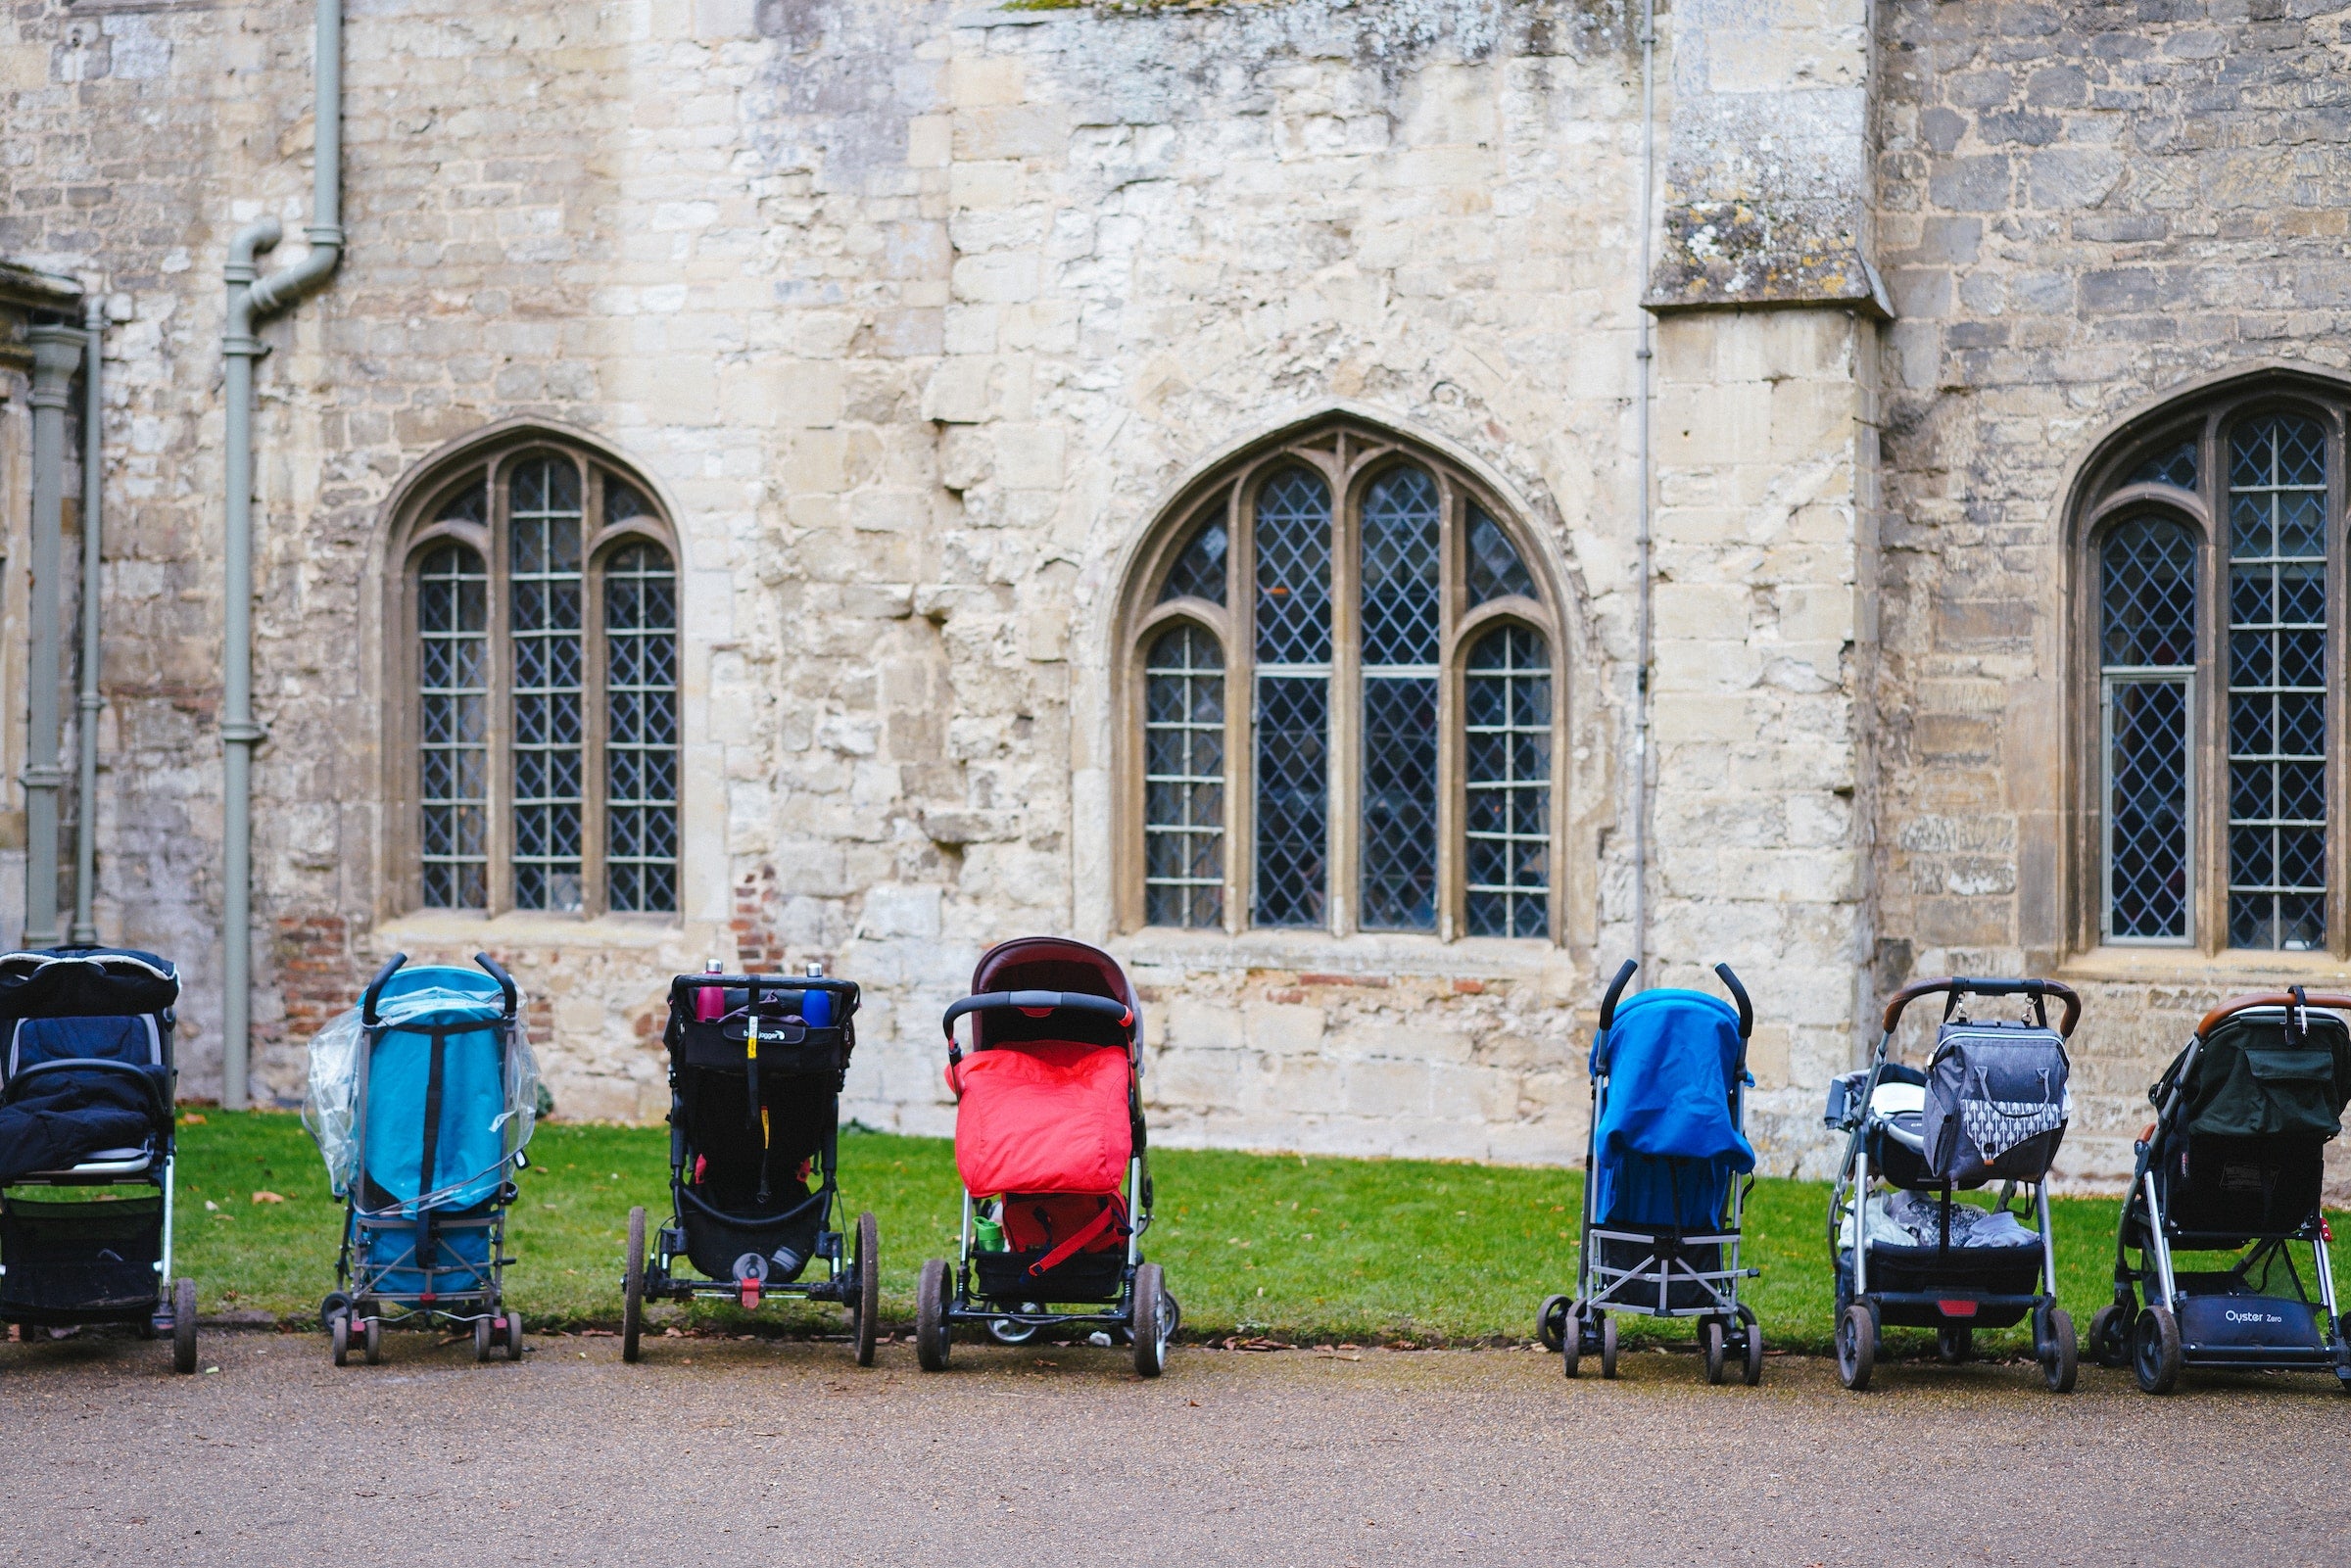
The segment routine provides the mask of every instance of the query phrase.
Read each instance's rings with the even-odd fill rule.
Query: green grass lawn
[[[1265,1336],[1285,1341],[1434,1344],[1527,1338],[1541,1298],[1571,1286],[1581,1176],[1572,1170],[1161,1149],[1153,1154],[1160,1212],[1147,1245],[1183,1305],[1186,1337]],[[208,1111],[182,1133],[178,1188],[179,1270],[199,1280],[208,1312],[242,1310],[308,1324],[332,1284],[341,1218],[313,1146],[293,1115]],[[533,1326],[610,1326],[616,1323],[627,1210],[642,1203],[657,1220],[666,1209],[666,1129],[544,1123],[511,1216],[509,1296]],[[909,1323],[915,1275],[922,1259],[949,1255],[958,1223],[958,1192],[949,1142],[856,1131],[841,1138],[842,1194],[851,1212],[870,1207],[881,1224],[885,1318]],[[1833,1287],[1825,1254],[1825,1184],[1769,1180],[1756,1183],[1748,1212],[1749,1261],[1764,1269],[1750,1295],[1772,1346],[1819,1352],[1830,1344]],[[2062,1296],[2085,1330],[2089,1312],[2106,1299],[2119,1200],[2085,1198],[2054,1202]],[[763,1324],[832,1329],[841,1320],[837,1309],[761,1312]],[[732,1307],[696,1307],[687,1321],[725,1325],[739,1319]],[[1690,1332],[1627,1318],[1627,1340]],[[2022,1348],[2021,1330],[1987,1338],[1985,1349]],[[1895,1332],[1892,1349],[1924,1347],[1927,1337]],[[255,1192],[278,1193],[284,1203],[254,1202]]]

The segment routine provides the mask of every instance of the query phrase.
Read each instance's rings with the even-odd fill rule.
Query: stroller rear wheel
[[[1143,1263],[1136,1269],[1133,1286],[1134,1297],[1131,1323],[1134,1364],[1139,1376],[1156,1379],[1163,1372],[1171,1328],[1162,1268],[1159,1264]]]
[[[1855,1303],[1847,1307],[1838,1325],[1836,1340],[1837,1362],[1841,1381],[1847,1389],[1858,1392],[1868,1388],[1877,1351],[1876,1320],[1865,1304]]]
[[[1759,1386],[1762,1374],[1764,1347],[1758,1324],[1750,1320],[1745,1326],[1743,1337],[1745,1357],[1743,1376],[1745,1384],[1750,1387]]]
[[[473,1333],[474,1353],[477,1363],[487,1363],[491,1357],[493,1324],[490,1315],[486,1313],[473,1319]]]
[[[508,1308],[504,1315],[504,1326],[503,1338],[506,1359],[510,1362],[519,1362],[524,1356],[524,1326],[521,1314]]]
[[[860,1212],[856,1228],[856,1293],[851,1309],[856,1364],[870,1367],[875,1359],[879,1313],[879,1261],[878,1223],[872,1212]]]
[[[1707,1318],[1701,1328],[1701,1339],[1704,1364],[1705,1381],[1710,1385],[1719,1385],[1723,1379],[1725,1364],[1726,1338],[1723,1325],[1719,1319]]]
[[[947,1314],[952,1293],[952,1282],[948,1262],[934,1259],[923,1262],[918,1285],[917,1356],[922,1370],[934,1372],[946,1369],[951,1352],[951,1321]]]
[[[1538,1338],[1544,1349],[1555,1354],[1562,1351],[1564,1343],[1563,1325],[1571,1300],[1563,1295],[1554,1295],[1545,1299],[1538,1310]]]
[[[1939,1360],[1947,1365],[1961,1364],[1973,1357],[1972,1325],[1946,1325],[1939,1327],[1937,1346]]]
[[[348,1364],[352,1321],[349,1307],[339,1307],[329,1312],[327,1322],[332,1362],[338,1368]]]
[[[173,1283],[173,1361],[175,1373],[191,1374],[197,1371],[198,1354],[197,1295],[195,1281],[182,1277]]]
[[[1601,1355],[1602,1375],[1605,1380],[1613,1380],[1617,1377],[1618,1339],[1616,1322],[1612,1316],[1603,1315],[1601,1322]]]
[[[2088,1327],[2089,1352],[2091,1359],[2101,1367],[2118,1369],[2129,1363],[2131,1355],[2132,1309],[2121,1303],[2111,1303],[2094,1312]]]
[[[2037,1354],[2042,1368],[2046,1387],[2053,1393],[2070,1393],[2074,1388],[2078,1373],[2078,1350],[2076,1332],[2069,1314],[2062,1308],[2051,1307],[2046,1314],[2045,1321],[2037,1337]]]
[[[370,1365],[377,1365],[382,1363],[382,1322],[379,1317],[371,1316],[364,1320],[360,1333],[364,1361]]]
[[[645,1208],[638,1206],[630,1210],[624,1264],[624,1287],[621,1353],[624,1362],[633,1363],[639,1360],[644,1296],[647,1220]]]
[[[2168,1394],[2176,1386],[2182,1366],[2182,1341],[2176,1318],[2170,1307],[2155,1305],[2142,1311],[2135,1322],[2133,1339],[2133,1358],[2135,1377],[2143,1392],[2157,1395]]]

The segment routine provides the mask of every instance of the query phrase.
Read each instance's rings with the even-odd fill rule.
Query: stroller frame
[[[1731,1182],[1726,1225],[1703,1231],[1599,1223],[1594,1210],[1598,1128],[1607,1103],[1611,1073],[1606,1066],[1592,1076],[1575,1295],[1547,1299],[1538,1316],[1541,1342],[1562,1354],[1565,1375],[1573,1377],[1584,1354],[1599,1354],[1604,1379],[1616,1376],[1617,1333],[1612,1314],[1698,1319],[1707,1380],[1718,1384],[1735,1354],[1747,1385],[1760,1382],[1763,1344],[1756,1315],[1739,1297],[1740,1281],[1759,1277],[1760,1269],[1740,1263],[1744,1201],[1752,1178]],[[1754,1023],[1751,1001],[1730,966],[1718,963],[1713,970],[1737,1004],[1741,1057],[1728,1093],[1732,1126],[1744,1130],[1745,1051]],[[1603,999],[1598,1029],[1604,1034],[1612,1027],[1619,999],[1640,966],[1628,959],[1613,977]],[[1618,1242],[1642,1255],[1630,1264],[1608,1261],[1607,1242]],[[1676,1287],[1683,1287],[1683,1305],[1675,1305]]]
[[[2311,1007],[2351,1011],[2351,994],[2312,994],[2297,984],[2286,991],[2241,995],[2222,1002],[2202,1019],[2181,1059],[2150,1093],[2157,1118],[2136,1145],[2134,1173],[2117,1233],[2114,1302],[2093,1314],[2089,1330],[2092,1354],[2104,1366],[2131,1364],[2142,1390],[2168,1394],[2184,1366],[2333,1372],[2342,1391],[2351,1395],[2351,1339],[2341,1318],[2333,1283],[2323,1199],[2315,1201],[2302,1223],[2286,1231],[2188,1232],[2167,1209],[2155,1169],[2173,1136],[2181,1136],[2187,1077],[2212,1030],[2236,1014],[2277,1007],[2303,1014]],[[2254,1269],[2281,1260],[2301,1305],[2323,1307],[2319,1345],[2308,1347],[2208,1344],[2184,1341],[2178,1315],[2183,1301],[2191,1296],[2239,1293],[2183,1290],[2172,1257],[2176,1245],[2193,1246],[2199,1237],[2210,1242],[2232,1241],[2235,1246],[2193,1250],[2242,1251],[2240,1259],[2223,1277],[2243,1285]],[[2312,1303],[2287,1249],[2296,1242],[2310,1246],[2319,1301]]]
[[[1122,1034],[1128,1062],[1128,1114],[1132,1139],[1125,1189],[1128,1225],[1116,1294],[1094,1309],[1053,1308],[1050,1280],[1040,1281],[1040,1297],[1013,1307],[977,1289],[979,1248],[975,1195],[963,1189],[958,1252],[955,1260],[927,1259],[918,1282],[918,1360],[926,1371],[945,1369],[954,1324],[983,1324],[999,1344],[1023,1345],[1044,1329],[1078,1325],[1130,1344],[1138,1373],[1155,1378],[1164,1369],[1168,1347],[1180,1323],[1180,1306],[1165,1287],[1161,1265],[1145,1261],[1140,1241],[1152,1222],[1153,1189],[1140,1098],[1142,1026],[1139,1009],[1128,1002],[1080,992],[1018,990],[978,993],[953,1002],[941,1018],[950,1068],[965,1055],[954,1034],[956,1021],[968,1015],[1016,1009],[1032,1020],[1062,1013],[1086,1015],[1111,1022]]]
[[[1918,982],[1898,990],[1888,1002],[1869,1073],[1851,1110],[1847,1144],[1833,1187],[1827,1226],[1828,1250],[1837,1284],[1835,1342],[1841,1381],[1856,1392],[1867,1388],[1888,1316],[1899,1326],[1936,1326],[1941,1356],[1948,1363],[1966,1359],[1974,1326],[2005,1327],[2031,1316],[2036,1354],[2050,1392],[2071,1392],[2077,1373],[2076,1338],[2070,1317],[2058,1305],[2057,1278],[2046,1180],[2032,1183],[2039,1241],[2038,1290],[2021,1295],[1959,1284],[1939,1285],[1929,1290],[1871,1290],[1865,1210],[1874,1183],[1867,1149],[1875,1091],[1886,1080],[1925,1084],[1925,1074],[1889,1060],[1898,1022],[1909,1003],[1930,995],[1948,994],[1946,1017],[1968,996],[2023,996],[2030,999],[2038,1024],[2046,1027],[2046,1002],[2053,996],[2063,1004],[2060,1037],[2070,1037],[2082,1013],[2079,995],[2061,982],[2038,979],[1947,977]],[[1948,1247],[1951,1188],[1942,1189],[1943,1259],[1954,1257]],[[1848,1217],[1854,1229],[1849,1272],[1841,1251],[1842,1228]],[[2017,1182],[2002,1187],[2000,1209],[2004,1212]]]
[[[86,1324],[130,1324],[145,1338],[171,1337],[174,1372],[192,1375],[199,1361],[196,1281],[176,1275],[173,1269],[176,1140],[172,1095],[149,1073],[127,1063],[102,1058],[58,1058],[9,1074],[0,1097],[13,1097],[25,1082],[56,1074],[95,1071],[139,1082],[158,1132],[150,1151],[130,1160],[83,1160],[64,1168],[29,1172],[9,1185],[15,1188],[146,1187],[160,1199],[160,1255],[152,1265],[157,1287],[151,1299],[133,1306],[9,1309],[4,1320],[28,1326],[65,1327]],[[162,1066],[169,1079],[176,1081],[171,1007],[131,1014],[86,1015],[148,1019]],[[114,956],[147,967],[143,958],[116,949],[76,944],[38,950],[32,955],[49,962],[99,961]]]
[[[672,1094],[670,1151],[671,1212],[667,1222],[649,1234],[644,1208],[631,1209],[623,1285],[623,1358],[633,1363],[639,1359],[645,1301],[730,1301],[752,1311],[768,1297],[836,1303],[850,1309],[857,1364],[873,1365],[879,1319],[878,1221],[870,1212],[858,1215],[853,1252],[837,1224],[839,1087],[829,1094],[832,1112],[813,1161],[820,1182],[802,1203],[778,1214],[749,1217],[725,1214],[690,1191],[687,1117],[674,1054],[669,1071]],[[722,1280],[702,1275],[691,1264],[684,1211],[689,1203],[719,1220],[749,1228],[779,1226],[815,1209],[819,1218],[811,1261],[825,1262],[825,1277],[770,1283],[763,1277]],[[761,992],[822,990],[845,1002],[840,1022],[853,1044],[853,1016],[861,990],[854,982],[824,977],[819,965],[810,964],[804,976],[707,974],[677,976],[672,985],[672,1002],[705,988],[747,992],[746,1007],[755,1013]]]
[[[458,1024],[384,1023],[377,1014],[383,988],[408,962],[407,954],[395,954],[367,984],[360,1006],[366,1042],[360,1053],[353,1178],[346,1195],[346,1220],[337,1265],[337,1289],[320,1304],[336,1365],[343,1365],[356,1336],[369,1364],[380,1362],[383,1325],[465,1324],[472,1330],[476,1360],[489,1361],[494,1346],[503,1348],[508,1360],[521,1360],[524,1331],[521,1316],[504,1306],[503,1270],[515,1259],[504,1256],[504,1212],[519,1195],[509,1173],[485,1203],[487,1213],[447,1216],[421,1207],[413,1219],[401,1215],[401,1201],[377,1211],[365,1207],[367,1100],[374,1047],[390,1028],[437,1036],[480,1032],[487,1026],[479,1021]],[[509,974],[486,953],[476,952],[473,962],[500,985],[504,1007],[497,1026],[509,1046],[518,1027],[518,988]],[[485,1264],[435,1268],[442,1235],[486,1232]],[[376,1234],[407,1236],[406,1250],[383,1261],[369,1262],[367,1242]],[[435,1274],[460,1273],[479,1281],[485,1269],[488,1278],[471,1289],[436,1290]],[[389,1289],[386,1278],[397,1270],[422,1275],[419,1290]],[[509,1161],[515,1170],[528,1167],[527,1155],[516,1149]]]

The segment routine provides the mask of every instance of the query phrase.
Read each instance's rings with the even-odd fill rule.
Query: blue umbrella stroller
[[[481,973],[454,967],[404,968],[406,955],[395,956],[367,986],[360,1009],[338,1018],[312,1042],[308,1117],[347,1213],[336,1290],[320,1304],[336,1365],[343,1365],[357,1337],[370,1365],[379,1361],[385,1321],[471,1326],[476,1360],[490,1360],[495,1347],[514,1361],[523,1354],[523,1320],[503,1302],[504,1225],[535,1117],[539,1076],[517,1018],[517,990],[511,977],[486,954],[474,955]]]
[[[1720,1384],[1734,1355],[1749,1386],[1761,1380],[1763,1346],[1756,1314],[1738,1300],[1739,1282],[1760,1272],[1740,1264],[1742,1202],[1756,1159],[1744,1133],[1745,1051],[1753,1024],[1751,1000],[1727,964],[1714,966],[1737,1008],[1705,992],[1660,988],[1618,1002],[1638,964],[1628,960],[1607,987],[1589,1063],[1594,1098],[1586,1161],[1577,1290],[1573,1298],[1552,1297],[1538,1315],[1542,1340],[1562,1354],[1564,1375],[1574,1377],[1583,1356],[1597,1351],[1606,1379],[1617,1375],[1617,1314],[1697,1319],[1707,1382]]]
[[[108,1323],[131,1324],[146,1337],[170,1334],[175,1371],[192,1374],[198,1365],[195,1282],[172,1274],[174,1126],[173,1009],[180,986],[174,966],[149,953],[93,948],[57,948],[0,956],[0,1320],[40,1328]]]

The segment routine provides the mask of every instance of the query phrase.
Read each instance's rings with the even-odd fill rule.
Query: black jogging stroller
[[[2351,1028],[2331,1009],[2351,1009],[2351,994],[2311,995],[2298,985],[2287,991],[2239,996],[2215,1007],[2149,1092],[2157,1119],[2137,1144],[2134,1179],[2118,1230],[2114,1301],[2091,1317],[2090,1353],[2104,1366],[2130,1365],[2146,1393],[2169,1393],[2184,1366],[2328,1371],[2351,1393],[2351,1347],[2338,1312],[2321,1203],[2325,1145],[2340,1131],[2342,1111],[2351,1097]],[[2181,1252],[2238,1255],[2194,1268],[2179,1267]],[[2295,1266],[2294,1248],[2308,1248],[2309,1277]]]
[[[848,1309],[858,1365],[873,1364],[879,1318],[878,1225],[871,1212],[858,1214],[853,1242],[837,1228],[839,1099],[854,1047],[860,989],[852,982],[827,978],[813,963],[804,976],[682,974],[672,980],[664,1039],[670,1058],[671,1217],[648,1239],[646,1209],[632,1208],[623,1266],[623,1359],[639,1360],[646,1301],[730,1300],[749,1311],[771,1297],[837,1303]],[[820,1277],[803,1278],[812,1259],[825,1265]]]
[[[1828,1240],[1836,1281],[1836,1351],[1840,1379],[1853,1391],[1868,1387],[1886,1325],[1933,1328],[1941,1360],[1952,1365],[1972,1355],[1974,1330],[2008,1328],[2031,1317],[2035,1354],[2050,1392],[2070,1392],[2077,1377],[2077,1345],[2071,1318],[2059,1305],[2046,1181],[2070,1117],[2069,1067],[2064,1045],[2080,1019],[2080,998],[2062,983],[2038,979],[1942,978],[1907,985],[1889,1001],[1872,1066],[1832,1080],[1825,1120],[1849,1136],[1829,1208]],[[1938,993],[1947,997],[1932,1059],[1924,1071],[1889,1059],[1898,1022],[1909,1003]],[[1966,1013],[1967,998],[2025,996],[2029,1015],[2020,1021],[1973,1020]],[[1998,1203],[1991,1209],[1953,1200],[1954,1192],[1978,1189],[2000,1180]],[[2028,1228],[2009,1208],[2020,1186],[2030,1187],[2038,1228]],[[2046,1004],[2053,997],[2063,1004],[2060,1026],[2048,1026]]]
[[[1604,1378],[1616,1376],[1618,1315],[1696,1319],[1707,1382],[1720,1383],[1732,1366],[1751,1387],[1760,1381],[1764,1344],[1755,1312],[1739,1299],[1740,1283],[1760,1273],[1741,1261],[1743,1205],[1756,1158],[1744,1133],[1747,1048],[1754,1019],[1749,995],[1727,963],[1714,970],[1737,1006],[1705,992],[1660,987],[1619,1000],[1639,966],[1629,959],[1615,974],[1604,998],[1589,1065],[1592,1092],[1575,1296],[1549,1297],[1537,1314],[1542,1342],[1562,1354],[1564,1375],[1574,1378],[1585,1355],[1598,1354]]]
[[[169,1334],[177,1373],[198,1369],[196,1284],[173,1273],[175,1074],[173,1037],[179,979],[173,965],[150,953],[91,947],[60,947],[0,956],[0,1321],[40,1328],[125,1323],[147,1338]]]
[[[331,1022],[312,1043],[306,1117],[346,1210],[336,1287],[319,1307],[335,1365],[345,1365],[356,1342],[369,1364],[379,1363],[384,1324],[468,1328],[477,1361],[524,1356],[523,1319],[504,1300],[504,1224],[535,1119],[540,1079],[519,1020],[516,983],[493,958],[477,952],[474,968],[407,965],[407,955],[393,956],[366,986],[360,1008]]]

